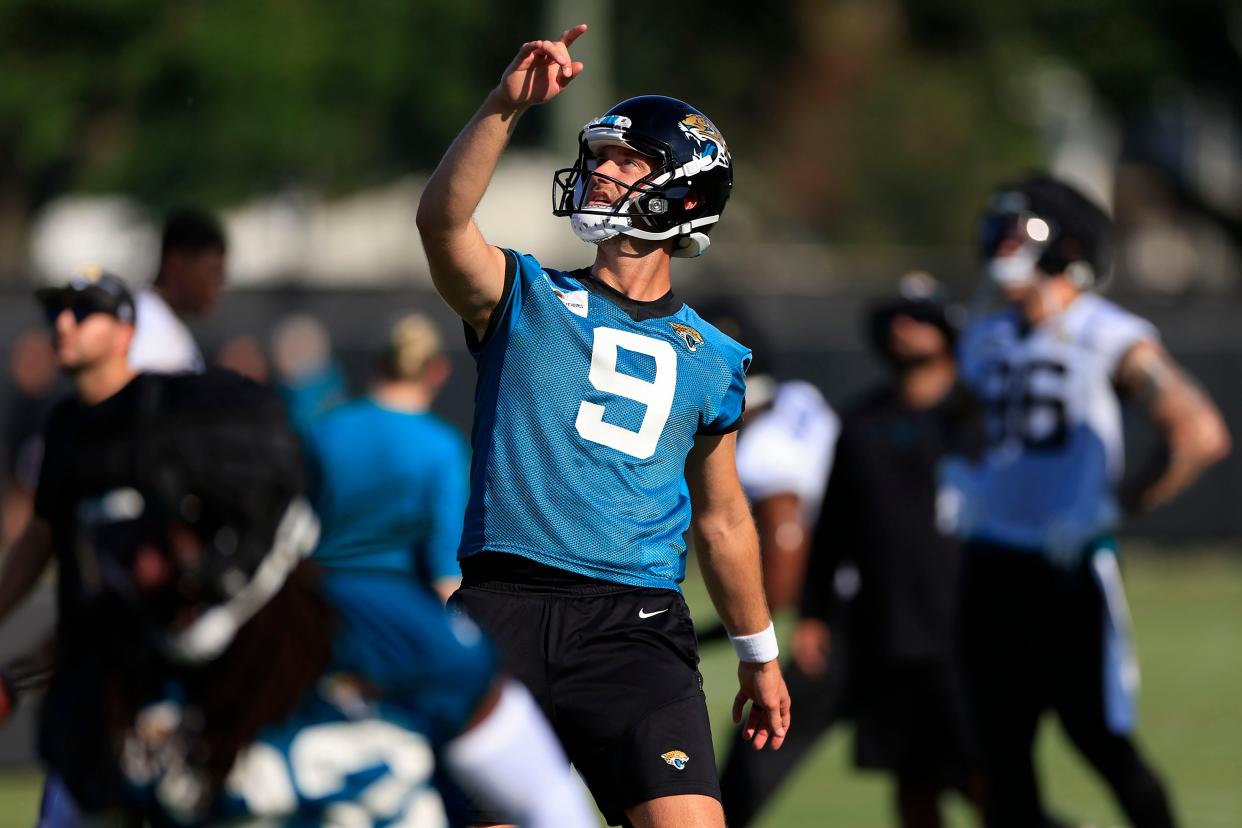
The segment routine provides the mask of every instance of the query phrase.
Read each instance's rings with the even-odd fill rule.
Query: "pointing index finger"
[[[577,40],[582,34],[586,32],[588,28],[587,24],[580,24],[564,31],[560,39],[563,44],[567,47]]]

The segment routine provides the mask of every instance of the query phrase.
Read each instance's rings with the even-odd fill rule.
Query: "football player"
[[[450,371],[450,363],[441,351],[439,334],[429,319],[418,313],[403,314],[393,325],[377,361],[377,378],[367,397],[342,405],[314,420],[307,431],[307,447],[313,475],[313,503],[323,525],[322,537],[313,557],[323,566],[388,570],[403,573],[426,585],[446,602],[461,580],[456,556],[467,495],[468,448],[456,428],[430,411],[431,404]]]
[[[1133,738],[1138,671],[1130,645],[1128,616],[1113,535],[1124,508],[1147,511],[1169,501],[1227,453],[1231,441],[1217,408],[1161,346],[1154,326],[1089,290],[1108,267],[1110,220],[1100,207],[1063,180],[1037,175],[1002,186],[992,195],[982,221],[980,242],[988,273],[1010,306],[978,321],[967,331],[961,351],[962,374],[987,404],[990,447],[982,463],[961,479],[964,500],[958,522],[967,539],[963,602],[966,668],[988,776],[987,823],[998,828],[1033,828],[1045,824],[1031,750],[1041,713],[1054,709],[1072,742],[1103,778],[1134,826],[1171,826],[1173,819],[1164,786],[1141,754]],[[1163,470],[1122,497],[1122,400],[1135,402],[1163,435],[1169,456]]]
[[[72,382],[74,394],[53,407],[44,428],[44,452],[38,479],[33,514],[6,558],[0,581],[0,621],[6,618],[31,593],[52,558],[57,561],[57,647],[47,646],[0,669],[0,723],[8,717],[20,693],[43,689],[58,649],[60,660],[72,659],[77,651],[72,614],[77,590],[77,570],[72,554],[74,519],[72,504],[94,472],[78,462],[78,447],[125,420],[141,399],[140,383],[126,361],[135,330],[135,302],[123,279],[92,265],[64,283],[39,289],[35,294],[51,327],[58,366]],[[42,828],[72,828],[80,823],[72,798],[64,791],[54,772],[46,776],[40,819]]]
[[[804,380],[780,378],[764,335],[744,308],[732,303],[710,303],[699,312],[723,332],[736,340],[749,342],[754,354],[746,379],[746,421],[738,434],[737,456],[739,480],[752,507],[760,541],[764,589],[770,610],[775,615],[796,605],[801,593],[811,532],[815,526],[832,463],[841,420],[815,385]],[[700,644],[717,635],[714,630],[700,632]]]
[[[792,639],[793,664],[785,671],[800,721],[778,755],[732,751],[722,781],[730,826],[751,824],[771,796],[842,715],[855,721],[855,763],[861,769],[885,771],[893,777],[897,820],[905,827],[942,825],[941,798],[951,786],[977,798],[977,774],[973,774],[957,664],[955,615],[960,543],[939,520],[939,466],[948,453],[971,455],[979,443],[976,407],[958,383],[953,348],[959,325],[937,282],[921,271],[902,278],[899,295],[876,304],[865,317],[872,347],[888,368],[888,378],[850,403],[841,430],[819,520],[813,536],[799,621]]]
[[[719,129],[698,110],[672,97],[646,96],[623,101],[582,129],[576,163],[554,174],[554,214],[568,217],[576,235],[595,246],[594,264],[567,272],[544,266],[530,255],[489,245],[472,218],[517,121],[529,107],[553,100],[584,68],[568,51],[586,27],[577,25],[554,40],[526,42],[445,155],[422,195],[417,219],[435,285],[462,319],[478,367],[470,501],[459,555],[464,583],[452,601],[495,634],[505,667],[532,688],[611,825],[723,826],[719,788],[691,618],[678,586],[685,568],[684,532],[691,527],[707,585],[740,658],[734,720],[753,701],[744,731],[757,747],[779,747],[789,724],[788,696],[778,665],[776,639],[762,589],[755,529],[737,476],[734,433],[741,421],[749,351],[705,322],[671,293],[670,260],[704,254],[732,187],[732,159]]]
[[[445,810],[429,779],[439,761],[478,796],[518,815],[523,825],[590,825],[593,811],[567,771],[564,755],[525,688],[497,678],[490,646],[466,619],[450,620],[434,597],[397,573],[336,570],[323,574],[304,558],[317,541],[318,523],[302,493],[301,448],[275,395],[228,372],[145,377],[143,403],[129,429],[80,458],[96,469],[98,488],[77,502],[77,556],[81,573],[80,633],[92,643],[85,656],[59,668],[51,690],[59,714],[44,719],[41,748],[86,811],[138,815],[162,826],[257,820],[271,825],[444,826]]]

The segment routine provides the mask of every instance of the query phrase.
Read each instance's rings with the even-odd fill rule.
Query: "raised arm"
[[[711,599],[731,637],[754,636],[769,629],[771,621],[762,586],[757,534],[736,471],[736,432],[720,437],[699,436],[686,462],[686,477],[692,501],[693,529],[697,556]],[[754,702],[742,734],[760,749],[766,744],[777,750],[783,742],[790,722],[788,691],[774,655],[765,661],[740,661],[739,666],[739,690],[734,703],[734,720],[739,722],[747,699]]]
[[[1132,505],[1142,510],[1150,510],[1172,499],[1190,485],[1208,468],[1223,459],[1230,450],[1231,438],[1219,410],[1203,390],[1181,369],[1161,346],[1150,340],[1133,345],[1122,359],[1115,379],[1122,392],[1139,403],[1163,435],[1168,451],[1168,462],[1161,474],[1137,493]]]
[[[486,242],[473,217],[521,114],[529,107],[554,99],[583,68],[583,63],[571,60],[568,47],[587,29],[585,24],[566,30],[559,39],[525,42],[485,101],[454,141],[426,185],[418,207],[417,222],[435,286],[442,297],[480,337],[485,333],[492,313],[503,296],[505,265],[503,252]]]

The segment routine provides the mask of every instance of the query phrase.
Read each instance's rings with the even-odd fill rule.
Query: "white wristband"
[[[776,659],[779,654],[778,643],[773,623],[770,622],[767,628],[757,633],[740,636],[729,636],[739,661],[754,663],[762,663]]]

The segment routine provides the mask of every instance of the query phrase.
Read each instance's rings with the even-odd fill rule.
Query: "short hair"
[[[436,327],[425,315],[416,312],[403,315],[391,327],[381,362],[383,372],[387,378],[397,380],[416,380],[420,378],[428,363],[441,352],[441,339]]]
[[[220,222],[212,214],[197,208],[180,208],[170,213],[165,220],[162,231],[161,254],[174,250],[196,253],[219,250],[224,251],[227,246],[226,237]]]

